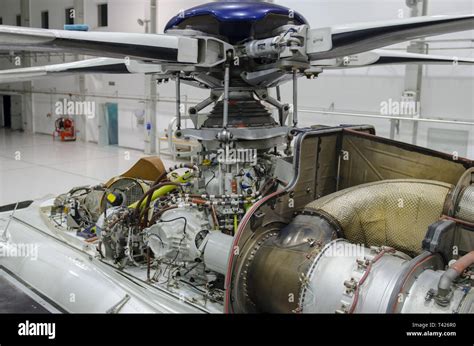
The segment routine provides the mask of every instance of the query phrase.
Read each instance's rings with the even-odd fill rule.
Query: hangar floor
[[[111,146],[107,147],[100,147],[95,143],[53,141],[52,137],[47,135],[34,135],[0,129],[0,206],[26,200],[38,199],[63,193],[76,186],[98,184],[106,181],[111,177],[118,175],[126,171],[141,157],[145,156],[142,151]],[[163,159],[165,166],[171,165],[172,161]]]

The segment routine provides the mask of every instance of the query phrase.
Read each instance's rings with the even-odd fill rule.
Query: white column
[[[85,24],[84,0],[74,0],[74,24]],[[80,74],[75,77],[79,92],[78,101],[85,101],[86,87],[86,76]],[[83,128],[80,128],[81,132],[79,138],[81,141],[86,142],[88,141],[88,135],[87,131],[88,125],[88,119],[86,115],[78,115],[79,117],[83,117],[83,119],[80,119],[82,124],[83,124]],[[75,55],[74,58],[76,61],[81,60],[84,58],[82,55]],[[98,109],[96,105],[96,113]]]
[[[413,101],[420,105],[424,65],[408,64],[405,68],[405,73],[404,92],[414,92],[415,94]],[[406,0],[406,4],[410,9],[410,17],[424,16],[427,15],[427,0]],[[413,53],[428,54],[428,46],[424,41],[424,39],[420,39],[411,42],[407,48],[408,52]],[[412,121],[412,144],[417,144],[418,130],[418,121]],[[397,123],[396,119],[391,121],[390,136],[391,140],[395,138],[395,128]],[[421,116],[421,107],[417,107],[418,115]]]
[[[27,132],[34,133],[35,131],[34,106],[32,90],[33,90],[33,82],[22,82],[24,92],[22,96],[22,120],[21,128]],[[20,6],[21,14],[22,26],[27,27],[31,26],[30,19],[30,0],[21,0]],[[21,67],[26,68],[31,66],[31,59],[29,56],[33,53],[26,53],[22,56]]]
[[[148,98],[149,100],[147,110],[146,125],[151,127],[145,131],[145,154],[155,155],[157,152],[157,126],[156,122],[157,100],[157,86],[156,77],[152,75],[146,78],[147,83],[149,83],[148,94]],[[150,0],[150,11],[149,34],[157,34],[157,0]]]

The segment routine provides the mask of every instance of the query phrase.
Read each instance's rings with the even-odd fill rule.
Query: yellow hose
[[[236,234],[238,229],[238,218],[236,214],[234,216],[234,234]]]
[[[152,195],[150,203],[151,202],[152,202],[159,198],[168,194],[177,188],[177,186],[171,185],[166,185],[156,190]],[[182,175],[177,177],[173,182],[180,183],[187,183],[192,176],[192,172],[187,172]],[[129,206],[129,208],[134,209],[138,206],[138,201]],[[140,204],[140,210],[144,207],[146,203],[146,199]]]

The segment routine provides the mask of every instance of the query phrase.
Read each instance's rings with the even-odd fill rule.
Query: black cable
[[[156,234],[151,233],[147,235],[149,236],[147,237],[155,237],[159,239],[162,245],[163,248],[163,245],[164,247],[163,242],[160,236]]]
[[[195,285],[188,281],[182,279],[178,281],[184,283],[185,283],[191,286],[203,294],[207,294],[210,292],[207,292],[204,290],[200,288],[196,285]],[[204,284],[200,285],[202,286],[206,285]]]
[[[202,263],[197,263],[197,264],[186,271],[183,275],[184,276],[185,276],[190,272],[200,265]]]
[[[220,303],[221,302],[217,300],[210,296],[211,291],[206,291],[201,289],[195,285],[185,280],[180,280],[178,281],[186,284],[192,287],[199,292],[204,295],[205,295],[205,297],[211,301],[216,303]]]
[[[205,185],[205,190],[207,194],[207,188],[210,182],[216,178],[216,176],[215,171],[211,170],[212,174],[213,172],[213,176]]]
[[[184,221],[183,235],[184,234],[186,234],[187,224],[187,219],[185,217],[181,216],[182,217],[178,217],[170,220],[164,220],[160,219],[159,222],[163,222],[166,223],[171,222],[181,219],[185,220]]]
[[[177,259],[179,255],[181,245],[183,240],[185,239],[187,226],[187,219],[184,217],[179,217],[169,220],[160,220],[160,222],[166,222],[164,223],[172,222],[177,220],[182,219],[184,220],[183,237],[178,245],[178,250],[175,257],[174,258],[170,263],[168,263],[163,273],[166,273],[166,271]],[[162,284],[169,282],[170,278],[170,275],[168,275],[168,279]]]

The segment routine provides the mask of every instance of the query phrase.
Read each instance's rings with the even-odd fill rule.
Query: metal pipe
[[[474,42],[474,39],[460,38],[462,39],[425,39],[425,42],[433,43],[434,42],[472,42],[470,43]]]
[[[157,0],[151,0],[150,3],[150,11],[149,32],[152,34],[156,34],[157,32]],[[147,22],[146,22],[147,24],[149,23]]]
[[[467,46],[465,47],[429,47],[430,51],[441,51],[446,50],[450,51],[455,50],[469,50],[474,48],[471,46]],[[406,49],[402,48],[384,48],[384,50],[402,51],[406,51]]]
[[[282,127],[285,124],[283,124],[285,108],[287,105],[281,103],[280,100],[274,99],[276,98],[271,97],[267,91],[265,91],[265,97],[263,97],[258,94],[259,98],[264,101],[270,104],[276,108],[277,108],[279,116],[279,121]]]
[[[436,119],[420,118],[414,119],[414,118],[394,116],[377,115],[373,115],[358,113],[336,112],[327,111],[309,110],[300,110],[300,112],[305,113],[311,113],[327,115],[337,115],[346,116],[361,117],[379,119],[387,119],[391,120],[391,119],[411,121],[426,122],[439,123],[448,124],[465,125],[474,126],[474,122],[451,120]]]
[[[224,92],[223,113],[223,128],[226,129],[228,125],[228,114],[229,98],[230,78],[230,68],[229,64],[226,64],[225,70],[224,83]]]
[[[453,282],[459,275],[454,269],[450,268],[445,272],[444,272],[439,281],[438,286],[438,291],[437,293],[439,298],[443,298],[442,300],[438,300],[438,301],[443,302],[443,301],[448,295],[451,290],[451,287]]]
[[[180,130],[181,130],[181,91],[180,85],[181,83],[180,76],[181,75],[177,74],[176,79],[176,107],[177,125],[177,129]]]
[[[204,100],[193,107],[189,108],[189,114],[193,115],[198,113],[200,111],[208,106],[214,102],[215,99],[212,94],[210,97]]]
[[[400,117],[386,116],[374,114],[355,113],[343,112],[334,112],[322,110],[316,110],[300,109],[299,112],[301,113],[329,115],[336,115],[380,119],[396,119],[410,121],[414,121],[438,123],[458,125],[463,125],[474,126],[474,122],[472,122],[461,120],[448,120],[440,119],[420,118],[416,119],[405,117]],[[137,97],[131,96],[124,96],[93,94],[83,94],[71,92],[57,92],[34,90],[26,92],[22,90],[8,89],[0,89],[1,94],[11,95],[32,94],[52,95],[73,96],[84,96],[92,98],[114,99],[141,101],[150,101],[150,98]],[[156,102],[171,103],[175,103],[176,99],[172,97],[159,97]],[[186,104],[195,104],[202,100],[196,99],[189,99]]]
[[[294,127],[297,127],[298,123],[298,106],[297,101],[298,95],[298,81],[297,70],[294,70],[293,73],[293,123]]]
[[[1,94],[11,95],[32,94],[56,95],[75,96],[86,96],[92,98],[97,98],[112,99],[116,100],[119,99],[126,100],[145,101],[149,101],[152,99],[147,97],[143,98],[144,97],[125,96],[97,94],[83,94],[71,92],[57,92],[34,90],[26,92],[22,90],[4,89],[0,91]],[[175,103],[176,99],[173,97],[163,97],[157,100],[160,102],[169,103]],[[190,99],[186,102],[189,104],[194,104],[201,101],[198,99]],[[185,103],[184,101],[180,103]]]

